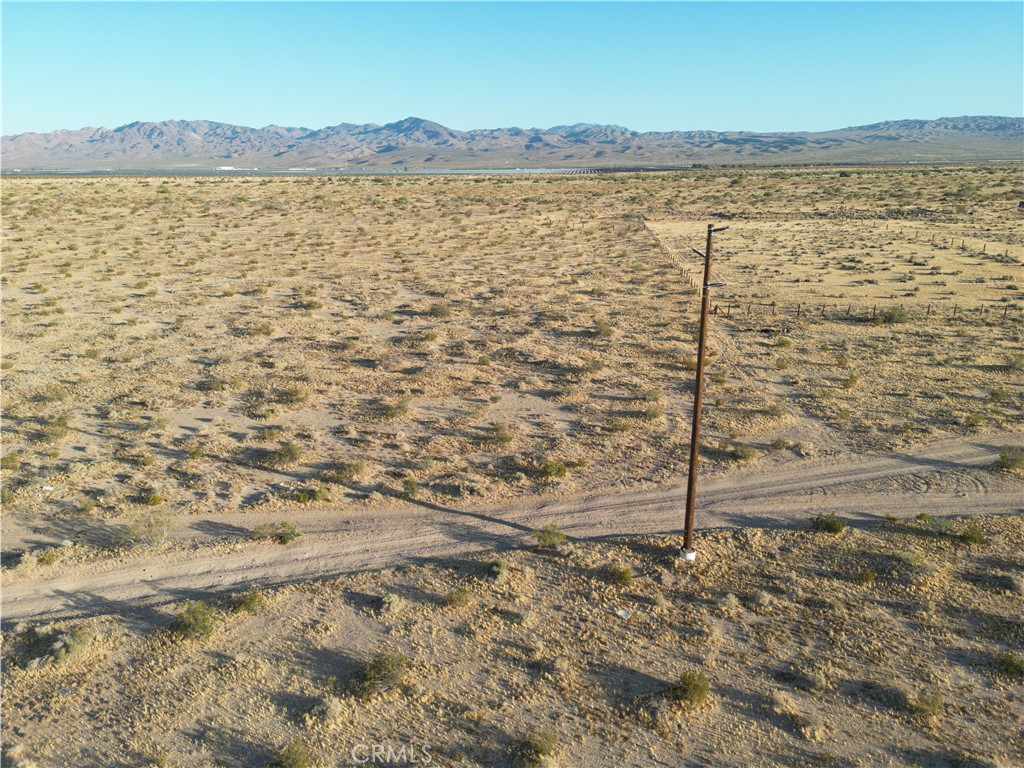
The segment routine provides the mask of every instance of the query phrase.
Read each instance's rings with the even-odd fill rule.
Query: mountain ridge
[[[541,128],[453,129],[428,119],[412,116],[383,125],[344,123],[318,128],[273,125],[257,128],[207,120],[134,121],[112,129],[88,127],[41,133],[29,132],[1,137],[3,169],[131,170],[164,169],[169,170],[208,169],[243,163],[266,170],[306,167],[363,169],[405,167],[446,169],[483,168],[670,166],[701,164],[743,164],[766,165],[859,162],[919,162],[1024,161],[1024,117],[974,116],[895,120],[818,132],[690,131],[638,132],[623,126],[582,123]]]

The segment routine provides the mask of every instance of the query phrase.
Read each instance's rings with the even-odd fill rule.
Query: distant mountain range
[[[765,133],[698,131],[638,132],[616,125],[574,124],[542,129],[503,128],[459,131],[414,116],[387,125],[345,123],[319,129],[272,126],[253,128],[206,121],[134,122],[114,129],[92,128],[2,136],[3,171],[55,169],[82,170],[206,170],[226,167],[271,170],[299,168],[334,169],[439,169],[672,167],[699,164],[919,163],[961,161],[1024,161],[1024,117],[967,116],[932,120],[900,120],[822,132]]]

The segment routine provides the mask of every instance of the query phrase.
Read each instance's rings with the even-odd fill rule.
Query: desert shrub
[[[94,632],[88,628],[79,626],[58,634],[57,638],[51,647],[50,656],[55,662],[60,663],[70,660],[80,653],[94,641],[96,636]]]
[[[305,402],[309,396],[308,392],[302,387],[298,385],[291,385],[273,390],[273,398],[275,402],[282,404],[293,405]]]
[[[847,376],[841,380],[841,384],[844,389],[851,389],[855,387],[860,381],[860,377],[856,374],[851,373]]]
[[[924,721],[933,720],[943,713],[943,701],[940,693],[936,692],[917,694],[916,696],[908,697],[908,702],[910,710],[915,718]]]
[[[699,707],[706,701],[710,691],[710,683],[705,674],[697,672],[684,672],[679,675],[675,684],[666,691],[666,696],[674,702],[688,709],[693,709]]]
[[[16,650],[10,658],[20,666],[31,669],[52,664],[59,664],[70,661],[88,647],[95,638],[95,633],[86,627],[76,626],[60,632],[48,631],[41,631],[35,627],[29,628],[27,632],[19,638],[20,642],[15,644]],[[9,641],[5,639],[5,649]]]
[[[790,445],[789,441],[784,438],[780,437],[775,439],[771,442],[770,447],[774,450],[783,450],[788,449]]]
[[[489,564],[487,571],[490,576],[496,580],[500,580],[508,573],[509,567],[508,561],[504,559],[499,559]]]
[[[113,543],[115,547],[159,546],[165,542],[170,532],[171,523],[168,517],[153,512],[141,515],[131,522],[122,526],[115,534]]]
[[[614,419],[608,423],[607,428],[610,432],[618,434],[626,433],[632,430],[633,424],[627,419]]]
[[[378,654],[363,666],[358,675],[352,689],[352,693],[359,698],[366,699],[395,688],[400,685],[409,667],[409,660],[404,654],[397,652]]]
[[[1006,676],[1018,679],[1024,679],[1024,656],[1018,653],[1010,652],[1005,652],[996,658],[996,668],[999,673]]]
[[[70,430],[68,415],[56,415],[42,420],[39,425],[33,436],[33,441],[44,443],[56,443],[66,438]]]
[[[554,756],[558,749],[558,740],[557,733],[550,725],[540,728],[532,729],[527,732],[520,743],[518,750],[526,765],[536,765],[546,758]]]
[[[427,314],[431,317],[439,319],[446,319],[452,316],[452,309],[446,305],[437,303],[431,305],[427,311]]]
[[[265,605],[265,597],[254,585],[239,596],[236,603],[232,608],[232,613],[256,613]]]
[[[164,502],[164,500],[158,492],[153,491],[153,492],[144,493],[140,498],[141,503],[146,506],[158,506]]]
[[[909,550],[900,554],[899,559],[906,565],[911,568],[921,568],[925,563],[924,555],[920,552],[915,550]]]
[[[599,338],[610,338],[614,333],[614,327],[606,321],[598,318],[594,323],[594,327],[593,334]]]
[[[965,525],[956,536],[963,543],[976,546],[986,543],[987,537],[982,528],[976,523],[971,522]]]
[[[990,391],[986,399],[991,403],[998,404],[1006,402],[1009,398],[1009,394],[1005,388],[997,387]]]
[[[11,452],[4,455],[0,460],[0,469],[10,471],[15,471],[19,469],[21,464],[20,454],[17,452]]]
[[[308,487],[296,489],[290,493],[289,498],[294,501],[302,503],[309,503],[329,500],[329,493],[327,489],[322,487]]]
[[[212,634],[215,628],[217,615],[214,608],[202,600],[187,602],[171,624],[169,628],[171,635],[177,639],[195,639]]]
[[[509,425],[505,423],[494,423],[487,428],[485,442],[496,445],[506,445],[514,440],[515,434]]]
[[[364,461],[358,460],[353,462],[343,462],[325,472],[323,478],[329,482],[342,484],[355,482],[367,473],[367,466]]]
[[[302,535],[294,525],[287,521],[283,521],[276,523],[265,523],[258,526],[250,532],[249,538],[254,540],[273,539],[283,545],[290,543]]]
[[[229,391],[238,389],[245,383],[240,377],[220,378],[211,378],[202,379],[197,386],[200,391],[215,392]]]
[[[967,415],[963,420],[964,427],[965,426],[972,429],[977,429],[982,427],[986,424],[987,420],[983,413],[973,413]]]
[[[261,322],[241,331],[248,335],[272,336],[274,332],[274,327],[268,322]]]
[[[282,427],[275,425],[270,425],[260,429],[257,434],[259,440],[263,442],[273,442],[278,440],[284,434],[284,430]]]
[[[395,420],[407,414],[410,408],[410,398],[402,398],[391,402],[381,401],[376,401],[370,405],[369,415],[374,418],[384,421],[390,421]]]
[[[1024,470],[1024,447],[1018,446],[1005,446],[1000,451],[996,464],[996,468],[1006,471],[1015,471]]]
[[[274,768],[310,768],[313,764],[313,758],[308,746],[301,740],[295,740],[284,746],[275,753],[274,760],[270,765]]]
[[[554,479],[566,477],[568,471],[566,465],[561,461],[554,459],[546,459],[539,465],[539,471],[542,477],[549,479]]]
[[[550,523],[534,531],[533,535],[536,539],[538,543],[538,547],[542,549],[554,549],[566,541],[566,535],[558,529],[557,523]]]
[[[872,584],[876,581],[878,573],[874,570],[869,568],[867,569],[863,569],[858,572],[856,579],[859,584],[868,585]]]
[[[631,568],[627,566],[623,566],[616,564],[611,564],[608,569],[608,577],[611,582],[619,586],[626,587],[632,584],[633,578],[633,572]]]
[[[9,505],[15,501],[16,497],[15,491],[9,487],[5,486],[0,489],[0,504]]]
[[[46,566],[52,565],[58,562],[60,558],[60,548],[56,547],[47,547],[38,555],[37,560],[38,564]]]
[[[729,452],[734,461],[745,462],[751,461],[757,457],[757,451],[752,446],[740,443],[733,446]]]
[[[407,497],[412,498],[419,494],[419,484],[416,478],[413,474],[409,473],[405,475],[402,481],[403,492]]]
[[[776,340],[775,344],[776,348],[782,349],[786,349],[792,347],[792,342],[789,338],[781,337]]]
[[[819,514],[814,517],[811,522],[812,528],[816,531],[837,534],[843,531],[847,527],[847,522],[845,519],[838,517],[833,514]]]
[[[262,457],[262,463],[271,468],[275,468],[289,465],[298,462],[302,455],[302,450],[298,445],[292,442],[282,443],[277,449],[275,449],[264,453]]]
[[[443,604],[447,607],[454,608],[468,606],[472,601],[472,593],[471,589],[465,586],[461,586],[446,594],[442,600]]]
[[[642,414],[645,419],[654,420],[663,417],[666,412],[665,406],[660,403],[650,403],[642,410]]]
[[[883,323],[888,324],[896,324],[905,322],[907,319],[907,315],[906,310],[902,307],[893,307],[882,312],[880,316]]]
[[[1024,371],[1024,354],[1019,353],[1016,353],[1005,356],[1004,360],[1004,365],[1009,369],[1015,371]]]

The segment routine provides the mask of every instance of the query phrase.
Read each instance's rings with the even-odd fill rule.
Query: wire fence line
[[[958,320],[966,322],[983,321],[988,323],[1019,322],[1024,318],[1024,309],[1015,305],[968,304],[956,302],[898,303],[851,301],[841,303],[813,302],[748,301],[732,299],[712,305],[712,315],[727,317],[773,317],[861,321],[887,323]]]

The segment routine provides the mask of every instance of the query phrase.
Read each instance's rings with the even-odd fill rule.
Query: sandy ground
[[[426,502],[411,508],[383,508],[340,519],[334,509],[308,511],[290,518],[304,535],[286,548],[247,540],[252,527],[280,519],[273,514],[244,514],[180,520],[166,551],[142,551],[115,558],[74,546],[55,564],[27,566],[5,573],[3,615],[9,619],[33,617],[67,618],[169,603],[192,594],[236,590],[251,584],[267,585],[474,552],[523,546],[536,529],[553,522],[574,539],[590,540],[630,533],[644,534],[682,531],[685,502],[685,485],[621,494],[590,495],[522,505],[448,508]],[[859,520],[877,520],[888,514],[906,518],[922,512],[945,515],[1024,514],[1024,479],[991,470],[1002,446],[1024,444],[1024,431],[976,440],[948,439],[909,452],[857,457],[794,460],[772,469],[754,468],[711,479],[699,488],[699,528],[786,526],[803,525],[815,514],[832,514]],[[207,544],[208,532],[220,532],[221,543],[212,547]]]
[[[10,179],[3,187],[3,762],[18,766],[265,766],[289,743],[318,766],[358,764],[353,744],[435,745],[438,765],[658,765],[1015,766],[1023,764],[1021,685],[1005,655],[1021,652],[1023,478],[993,469],[1001,447],[1024,445],[1024,236],[1017,204],[1024,194],[1017,165],[902,169],[734,170],[618,177],[261,179]],[[700,273],[695,255],[708,221],[730,226],[717,242],[710,344],[695,565],[679,561]],[[412,664],[404,681],[365,700],[353,696],[349,679],[376,653],[400,650]],[[684,670],[700,670],[712,684],[708,703],[686,712],[665,693]],[[218,622],[211,635],[184,641],[170,631],[190,600],[208,606]],[[811,516],[830,513],[858,522],[836,537],[806,531]],[[570,539],[553,550],[533,551],[536,529],[555,523]],[[525,747],[531,728],[556,730],[550,756]],[[267,604],[235,613],[245,588],[254,586]],[[285,545],[273,540],[290,526],[303,535]],[[632,568],[629,585],[609,568]]]

